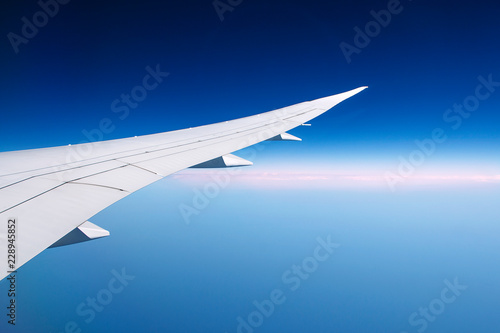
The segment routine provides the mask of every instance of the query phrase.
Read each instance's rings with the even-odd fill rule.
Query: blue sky
[[[111,139],[189,127],[253,114],[336,93],[367,84],[370,89],[314,123],[314,130],[297,129],[298,133],[306,137],[305,150],[313,160],[324,159],[325,149],[344,156],[398,163],[397,157],[415,149],[414,140],[428,138],[435,127],[445,128],[448,141],[439,147],[441,156],[452,159],[480,160],[486,163],[498,163],[493,153],[498,144],[497,128],[499,97],[493,92],[457,130],[442,119],[446,111],[475,93],[479,75],[497,82],[496,61],[497,8],[484,1],[463,9],[425,1],[401,3],[388,24],[348,63],[339,45],[345,43],[355,46],[355,26],[363,30],[374,18],[370,11],[380,12],[388,9],[388,2],[338,2],[331,4],[320,2],[244,2],[224,14],[222,23],[211,2],[168,3],[150,1],[125,5],[72,2],[60,6],[58,14],[49,20],[27,44],[19,44],[17,55],[8,38],[4,39],[2,71],[3,130],[2,151],[77,143],[90,140],[82,132],[98,129],[101,119],[109,118],[114,127],[103,139]],[[145,67],[157,67],[171,74],[153,90],[122,120],[111,108],[112,103],[141,83],[147,72]],[[35,2],[21,4],[10,1],[3,12],[2,28],[6,37],[10,32],[22,36],[22,16],[31,17],[41,9]],[[297,160],[285,149],[281,158]]]
[[[179,207],[190,204],[221,174],[188,170],[147,188],[97,215],[91,221],[111,231],[109,239],[46,252],[25,266],[21,286],[25,291],[19,319],[22,331],[63,331],[65,323],[74,319],[83,331],[146,330],[164,332],[236,332],[237,318],[252,313],[252,301],[265,299],[274,288],[289,291],[280,277],[292,264],[310,256],[317,245],[317,238],[331,235],[342,247],[296,292],[286,294],[288,300],[254,332],[290,331],[295,332],[418,332],[408,321],[410,314],[433,301],[455,276],[470,287],[425,331],[497,332],[498,282],[497,238],[499,167],[500,76],[498,39],[500,6],[492,1],[477,1],[466,6],[456,2],[408,1],[232,1],[231,9],[219,15],[211,1],[106,1],[68,1],[30,37],[23,36],[23,16],[31,23],[42,9],[37,1],[4,1],[1,6],[0,89],[0,152],[72,144],[101,138],[106,140],[179,129],[242,117],[368,85],[366,90],[313,121],[312,126],[292,130],[303,142],[266,143],[238,153],[256,162],[254,166],[240,171],[187,223]],[[86,324],[73,310],[87,297],[105,288],[114,271],[125,267],[137,278],[92,323]],[[152,70],[164,73],[148,93],[128,106],[121,96],[134,92]],[[347,58],[340,45],[358,48]],[[385,26],[376,22],[376,17],[385,17]],[[112,126],[101,130],[103,118]],[[23,43],[12,42],[13,38],[26,38]]]

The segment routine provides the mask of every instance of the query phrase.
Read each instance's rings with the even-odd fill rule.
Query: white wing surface
[[[15,250],[15,265],[9,267],[6,254],[0,256],[0,280],[18,268],[49,247],[107,236],[106,231],[88,222],[89,218],[110,205],[139,189],[166,176],[189,167],[206,165],[227,166],[249,165],[248,161],[241,162],[234,156],[223,157],[233,152],[265,140],[296,140],[287,131],[305,123],[366,88],[362,87],[350,91],[256,115],[220,123],[164,133],[114,140],[67,146],[0,153],[0,253],[6,253],[10,243]],[[8,230],[8,219],[16,220],[15,242]]]

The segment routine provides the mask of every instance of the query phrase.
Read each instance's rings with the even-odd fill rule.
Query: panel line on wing
[[[187,146],[202,142],[205,142],[219,139],[230,136],[260,129],[264,127],[270,127],[274,125],[279,122],[284,122],[281,118],[279,121],[275,121],[264,126],[260,125],[249,128],[244,131],[240,131],[235,133],[233,132],[226,134],[202,140],[198,140],[197,142],[191,142],[185,143],[180,145],[167,147],[154,150],[150,150],[144,151],[129,155],[111,159],[86,164],[78,166],[72,167],[62,170],[53,171],[38,175],[34,175],[11,184],[1,187],[0,190],[7,187],[38,177],[50,175],[55,174],[61,172],[68,172],[68,171],[99,164],[107,162],[111,160],[115,160],[121,162],[123,162],[118,159],[128,158],[161,151],[169,149],[179,148],[183,146]],[[157,147],[165,144],[155,145],[151,147]],[[121,153],[109,154],[110,155],[122,154]],[[146,149],[151,148],[149,147],[141,148],[142,149]],[[189,150],[196,149],[197,148],[193,148]],[[163,156],[170,156],[168,154]]]
[[[7,211],[23,204],[40,196],[67,184],[74,183],[76,181],[90,177],[104,173],[122,168],[127,166],[128,165],[124,165],[122,166],[116,167],[114,168],[99,172],[89,175],[81,177],[68,181],[66,181],[60,184],[31,197],[27,199],[0,212],[0,214],[1,214]]]
[[[6,209],[2,211],[0,211],[0,215],[1,214],[7,211],[23,204],[33,199],[49,192],[64,185],[64,183],[62,183],[52,188],[38,194],[23,201]]]
[[[212,144],[208,141],[219,140],[226,137],[232,137],[225,140],[221,140],[220,142],[225,142],[236,139],[245,137],[254,133],[247,133],[250,132],[259,133],[265,128],[271,128],[277,124],[301,115],[320,109],[316,108],[286,118],[277,118],[276,121],[268,123],[264,126],[260,125],[248,128],[244,131],[235,133],[234,132],[223,135],[221,135],[196,142],[191,142],[173,147],[166,147],[151,151],[142,152],[126,156],[120,158],[126,158],[143,155],[170,149],[197,144],[201,142],[208,142],[204,145],[195,147],[179,152],[171,153],[143,160],[135,163],[141,163],[158,159],[183,153],[208,147]],[[10,207],[0,212],[0,214],[20,205],[35,198],[59,187],[63,185],[87,178],[131,165],[144,170],[145,171],[158,175],[156,172],[143,168],[134,164],[121,161],[115,158],[111,160],[115,160],[122,163],[127,163],[127,164],[117,167],[112,168],[88,175],[67,181],[57,186],[47,190],[20,203]],[[110,160],[105,160],[63,170],[54,171],[40,175],[35,175],[15,183],[16,184],[33,178],[55,174],[59,172],[66,172],[70,170],[81,168],[91,165],[101,164],[110,161]],[[125,191],[117,188],[110,187],[108,188],[123,191]],[[250,142],[245,147],[255,144]],[[2,188],[11,186],[14,184],[10,184]],[[239,134],[235,138],[235,134]],[[159,147],[163,145],[155,145]]]
[[[123,189],[99,184],[85,183],[71,181],[66,183],[67,184],[71,184],[84,185],[100,187],[106,188],[119,191],[122,192],[130,192]]]
[[[87,161],[109,157],[130,152],[164,146],[166,144],[158,144],[154,145],[121,151],[116,153],[106,154],[86,159],[84,160]],[[63,170],[52,171],[45,173],[31,176],[27,178],[17,181],[19,182],[40,176],[71,170],[101,163],[111,160],[110,158],[105,160],[67,168]],[[47,169],[67,166],[76,163],[80,163],[81,161],[72,162],[63,164],[58,164],[47,167],[19,172],[0,175],[0,177],[4,177]],[[239,130],[249,126],[248,124],[233,129],[227,134],[212,137],[214,134],[201,135],[198,139],[199,142],[220,138],[226,136],[235,134],[234,130]],[[163,148],[163,149],[176,148],[195,143],[192,141],[181,144],[177,143],[198,138],[190,138],[192,139],[184,139],[171,142],[167,144],[178,144]],[[238,121],[242,119],[249,118],[281,112],[286,108],[270,111],[261,114],[232,120],[227,122]],[[291,117],[303,114],[316,110],[307,107],[294,112]],[[262,124],[273,119],[269,119],[257,123],[253,126],[262,127],[267,126],[273,123]],[[244,132],[257,128],[252,126],[252,128],[248,128],[243,131],[237,131],[238,134]],[[277,116],[275,117],[281,121],[291,118],[290,117],[282,118]],[[134,156],[145,152],[141,152],[125,156],[126,157]],[[0,188],[1,189],[16,183],[13,183]],[[200,128],[211,125],[204,125],[197,128]],[[223,124],[226,122],[220,122],[219,124]],[[119,140],[127,140],[125,139],[116,139]],[[155,152],[159,150],[151,150]],[[300,112],[307,109],[305,112]],[[158,133],[159,135],[164,133]],[[201,140],[200,138],[206,138]],[[122,159],[123,157],[117,157]]]
[[[117,161],[122,163],[126,163],[129,167],[130,166],[146,171],[150,173],[164,177],[164,176],[161,175],[156,172],[155,172],[151,170],[149,170],[143,167],[130,163],[123,161],[118,160],[120,159],[114,159]]]

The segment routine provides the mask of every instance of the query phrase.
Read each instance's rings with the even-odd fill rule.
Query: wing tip
[[[350,91],[355,92],[357,93],[362,91],[370,87],[368,86],[363,86],[359,87]]]

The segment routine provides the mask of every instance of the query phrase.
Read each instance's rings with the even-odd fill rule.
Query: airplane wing
[[[0,153],[0,254],[0,258],[0,280],[46,249],[110,235],[107,231],[89,222],[87,220],[108,206],[143,187],[164,177],[189,167],[228,167],[252,164],[229,153],[233,152],[266,140],[298,140],[286,132],[318,116],[348,98],[362,91],[367,87],[361,87],[350,91],[252,116],[224,122],[182,130],[129,138],[57,147]],[[7,262],[7,250],[14,257],[15,261]]]

